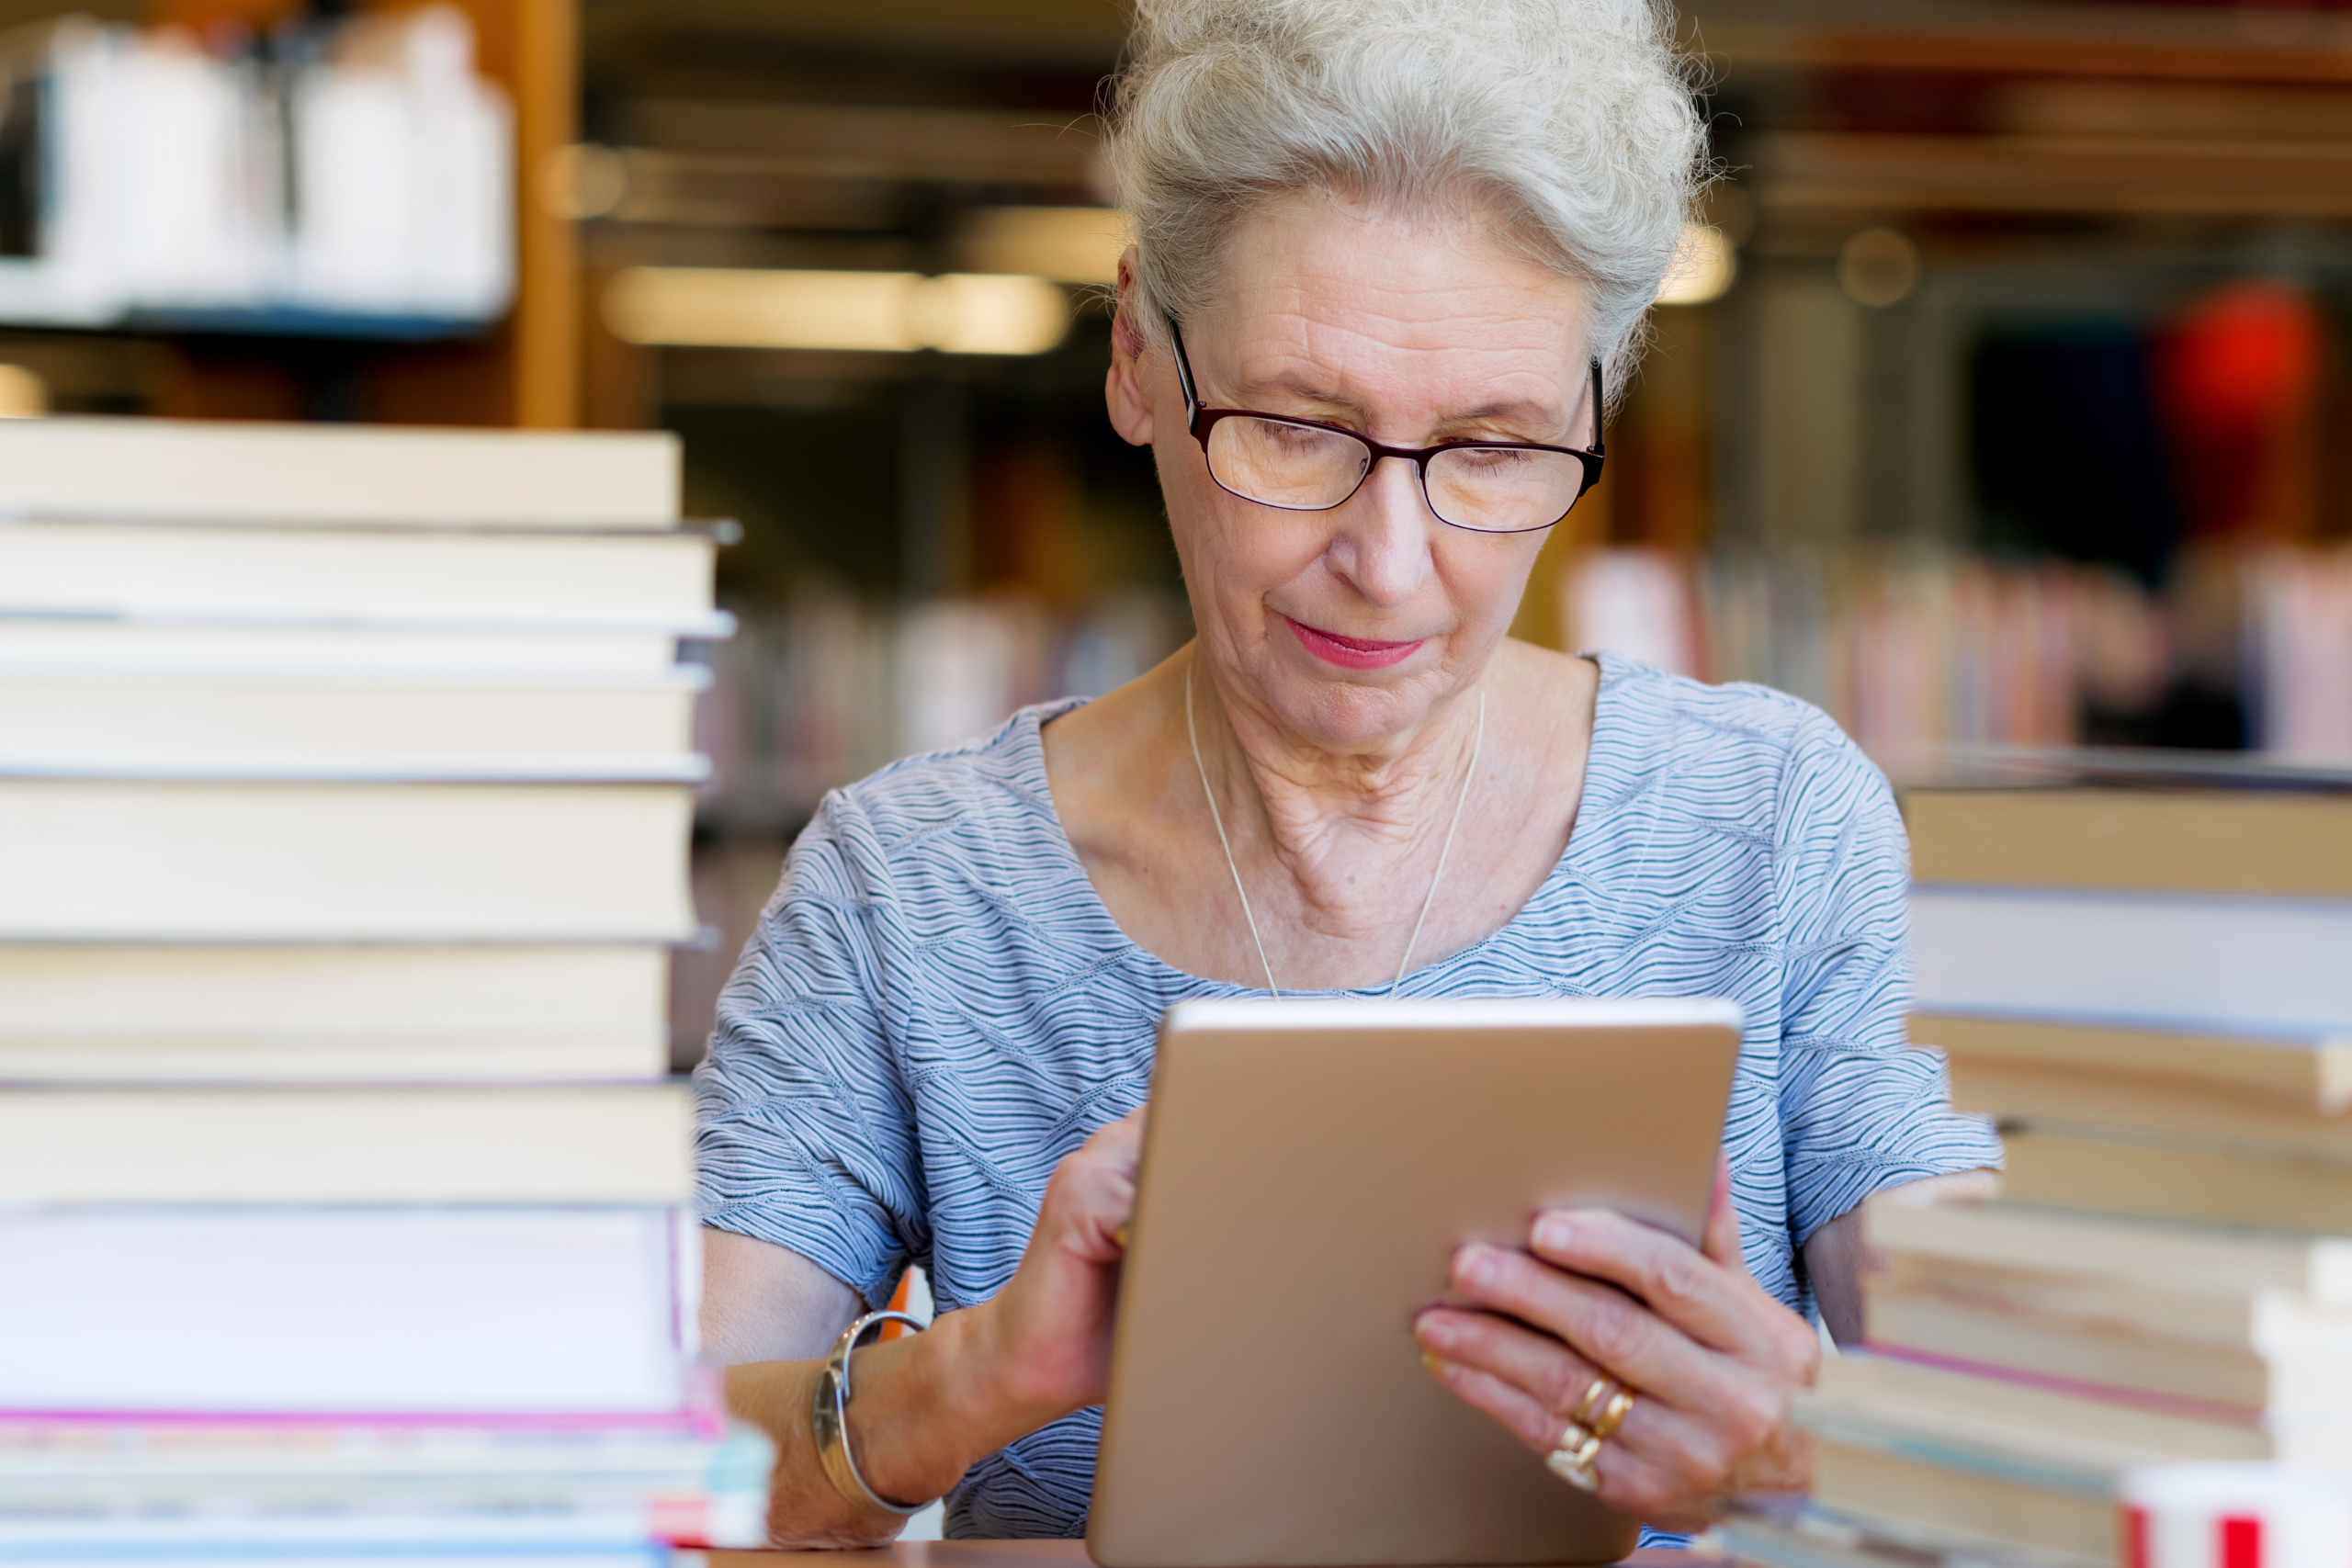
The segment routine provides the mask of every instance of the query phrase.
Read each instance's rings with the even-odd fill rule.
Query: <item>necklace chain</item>
[[[1192,660],[1188,658],[1184,680],[1184,702],[1188,739],[1198,775],[1238,897],[1271,993],[1277,1001],[1282,997],[1222,820],[1221,811],[1207,775],[1199,743],[1194,711]],[[1482,688],[1472,750],[1433,875],[1393,980],[1385,996],[1393,1000],[1407,972],[1442,881],[1451,850],[1482,754],[1486,710],[1486,694]]]

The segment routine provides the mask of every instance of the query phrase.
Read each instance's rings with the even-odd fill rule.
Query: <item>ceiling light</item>
[[[37,417],[49,412],[48,388],[40,377],[27,367],[10,364],[0,364],[0,418]]]
[[[1722,296],[1729,288],[1737,271],[1734,249],[1721,231],[1705,224],[1685,223],[1676,253],[1656,301],[1663,305],[1692,305],[1709,302]]]
[[[603,298],[606,325],[625,342],[659,345],[901,352],[929,348],[964,354],[1026,355],[1045,352],[1059,344],[1069,323],[1069,303],[1060,288],[1042,277],[1023,275],[954,274],[933,277],[910,273],[646,267],[627,268],[614,276]]]
[[[957,237],[958,258],[976,272],[1033,275],[1069,284],[1096,285],[1115,283],[1118,261],[1130,239],[1126,217],[1116,209],[1072,207],[1004,207],[976,209],[964,220]]]
[[[1039,276],[989,273],[960,273],[917,280],[908,295],[908,321],[920,344],[950,353],[1025,355],[1044,352],[1060,344],[1069,323],[1069,305],[1061,288]]]
[[[626,154],[591,142],[561,146],[549,154],[543,167],[539,194],[544,209],[553,217],[575,221],[614,215],[629,194],[629,175]]]

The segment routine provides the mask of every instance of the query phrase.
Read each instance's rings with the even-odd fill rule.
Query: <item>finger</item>
[[[1605,1375],[1596,1366],[1555,1337],[1495,1314],[1437,1308],[1422,1314],[1413,1325],[1417,1342],[1427,1353],[1493,1375],[1521,1389],[1557,1420],[1573,1415]]]
[[[1120,1216],[1113,1233],[1114,1243],[1122,1255],[1131,1243],[1131,1224],[1135,1193],[1134,1188],[1140,1163],[1148,1107],[1139,1107],[1096,1132],[1088,1143],[1125,1179],[1125,1213]]]
[[[1704,1507],[1704,1497],[1692,1486],[1689,1473],[1670,1454],[1660,1456],[1654,1442],[1637,1441],[1632,1429],[1643,1408],[1639,1404],[1614,1438],[1603,1443],[1592,1462],[1600,1501],[1620,1511],[1650,1519],[1691,1516]],[[1423,1362],[1434,1379],[1474,1408],[1494,1418],[1531,1450],[1547,1456],[1561,1445],[1567,1424],[1517,1385],[1483,1370],[1426,1354]]]
[[[1131,1168],[1139,1160],[1146,1119],[1146,1108],[1140,1107],[1125,1115],[1105,1124],[1091,1134],[1080,1151],[1115,1162],[1124,1162]]]
[[[1719,1264],[1744,1273],[1747,1272],[1742,1245],[1740,1219],[1733,1200],[1731,1173],[1727,1156],[1719,1152],[1708,1214],[1702,1235],[1702,1253]]]
[[[1670,1509],[1684,1514],[1707,1507],[1713,1501],[1739,1491],[1752,1447],[1759,1440],[1747,1418],[1736,1410],[1697,1413],[1677,1410],[1656,1400],[1637,1398],[1620,1425],[1610,1444],[1639,1458],[1664,1486],[1662,1494],[1649,1500],[1648,1518]],[[1774,1418],[1760,1401],[1757,1404],[1758,1420]]]
[[[1605,1444],[1591,1461],[1600,1501],[1613,1510],[1657,1527],[1677,1529],[1704,1504],[1692,1496],[1677,1477],[1640,1452],[1613,1440]]]
[[[1561,1422],[1575,1418],[1603,1375],[1589,1362],[1550,1337],[1517,1323],[1488,1314],[1438,1308],[1423,1314],[1415,1325],[1417,1343],[1438,1359],[1489,1374],[1518,1388]],[[1655,1459],[1663,1472],[1684,1477],[1687,1484],[1702,1490],[1721,1485],[1746,1448],[1770,1437],[1738,1430],[1736,1414],[1717,1409],[1692,1416],[1637,1392],[1612,1439]],[[1612,1380],[1600,1385],[1612,1391],[1618,1386]]]
[[[1049,1242],[1087,1263],[1108,1263],[1124,1256],[1135,1202],[1142,1123],[1139,1111],[1099,1129],[1077,1150],[1063,1159],[1049,1182],[1032,1246]]]
[[[1493,1417],[1532,1451],[1545,1455],[1557,1447],[1565,1427],[1563,1419],[1515,1383],[1482,1369],[1468,1366],[1426,1352],[1422,1360],[1433,1378],[1473,1407]]]
[[[1136,1188],[1131,1168],[1099,1166],[1074,1173],[1067,1213],[1071,1239],[1080,1255],[1091,1261],[1108,1262],[1125,1255],[1135,1205]]]
[[[1681,1444],[1661,1440],[1658,1429],[1670,1422],[1689,1426],[1687,1418],[1638,1404],[1616,1434],[1601,1445],[1590,1462],[1600,1499],[1617,1510],[1664,1529],[1702,1528],[1722,1511],[1719,1499],[1725,1494],[1719,1467],[1693,1460]]]
[[[1603,1495],[1615,1506],[1658,1529],[1697,1531],[1720,1519],[1733,1498],[1758,1490],[1809,1490],[1810,1466],[1761,1464],[1757,1454],[1739,1451],[1740,1439],[1713,1422],[1647,1401],[1637,1401],[1612,1438],[1603,1445],[1594,1462],[1603,1480]],[[1790,1424],[1782,1430],[1805,1442],[1804,1430]],[[1789,1446],[1778,1441],[1770,1448],[1777,1455]],[[1605,1461],[1613,1454],[1618,1461],[1613,1471]]]
[[[1668,1233],[1607,1210],[1551,1211],[1538,1216],[1532,1231],[1533,1250],[1539,1258],[1562,1269],[1622,1287],[1682,1332],[1707,1347],[1736,1355],[1750,1354],[1771,1341],[1767,1314],[1785,1314],[1785,1309],[1764,1294],[1742,1270],[1735,1271]]]
[[[1525,1254],[1480,1244],[1464,1247],[1456,1255],[1453,1279],[1456,1290],[1474,1303],[1511,1316],[1560,1338],[1589,1361],[1630,1387],[1684,1409],[1703,1410],[1730,1393],[1732,1364],[1615,1286],[1572,1273]]]

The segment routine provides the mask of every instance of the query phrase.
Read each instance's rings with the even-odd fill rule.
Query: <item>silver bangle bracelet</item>
[[[866,1314],[851,1324],[835,1341],[823,1364],[812,1395],[811,1424],[818,1454],[829,1478],[846,1501],[863,1508],[888,1516],[911,1516],[928,1504],[903,1505],[891,1502],[878,1495],[865,1480],[848,1444],[847,1408],[851,1396],[850,1360],[853,1352],[868,1331],[888,1322],[903,1323],[918,1332],[925,1326],[919,1319],[901,1312],[883,1311]]]

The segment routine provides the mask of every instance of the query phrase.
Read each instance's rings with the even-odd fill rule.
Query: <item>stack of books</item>
[[[674,662],[677,638],[724,633],[711,603],[714,536],[678,522],[676,450],[669,438],[62,421],[0,423],[0,1556],[17,1563],[269,1556],[327,1563],[434,1557],[600,1563],[763,1539],[769,1447],[727,1422],[713,1376],[695,1360],[698,1263],[688,1104],[664,1074],[667,946],[695,932],[686,863],[698,759],[688,739],[697,681]]]
[[[2001,1122],[2010,1160],[2000,1202],[1929,1208],[1875,1199],[1865,1215],[1876,1265],[1866,1285],[1867,1352],[1828,1361],[1807,1416],[1822,1442],[1815,1506],[1838,1521],[1922,1548],[1984,1547],[2069,1564],[2113,1560],[2116,1483],[2130,1468],[2169,1461],[2265,1460],[2352,1472],[2352,794],[2285,790],[2069,786],[1913,791],[1905,802],[1915,846],[1916,1038],[1947,1052],[1955,1104]],[[1753,1521],[1729,1532],[1763,1558]]]

